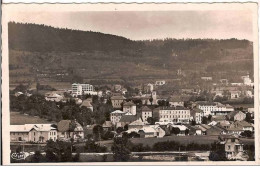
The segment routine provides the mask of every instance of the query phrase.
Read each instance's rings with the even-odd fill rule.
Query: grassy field
[[[132,138],[131,140],[134,144],[138,144],[142,143],[144,145],[152,146],[156,143],[158,142],[169,141],[175,141],[186,145],[190,143],[205,144],[209,144],[213,143],[218,140],[218,136],[206,136],[202,135],[204,136],[168,136],[161,138]],[[244,138],[240,140],[245,144],[254,144],[254,139],[246,139]]]
[[[31,124],[39,124],[52,123],[44,119],[37,117],[35,117],[27,115],[21,114],[18,112],[11,112],[10,115],[10,125],[16,125]]]

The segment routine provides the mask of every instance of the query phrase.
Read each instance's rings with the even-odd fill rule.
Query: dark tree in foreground
[[[150,125],[154,125],[155,123],[155,119],[153,117],[149,117],[148,116],[147,121]]]
[[[227,161],[228,159],[226,157],[225,150],[225,146],[224,144],[214,143],[211,146],[211,151],[209,156],[209,160],[214,161]]]
[[[124,161],[128,161],[130,157],[130,151],[127,147],[126,145],[127,145],[128,140],[125,136],[124,138],[122,137],[118,137],[114,138],[114,140],[111,150],[112,148],[114,160],[116,162]]]
[[[44,156],[42,155],[40,151],[35,151],[35,154],[32,156],[31,161],[31,162],[36,163],[42,162],[46,162],[46,160]]]
[[[178,135],[180,133],[180,129],[176,127],[173,127],[171,131],[171,133],[176,134],[174,135]]]

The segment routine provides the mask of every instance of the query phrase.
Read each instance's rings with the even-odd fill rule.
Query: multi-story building
[[[167,122],[184,123],[189,123],[189,122],[191,119],[190,109],[183,107],[161,107],[159,110],[159,121],[162,122]]]
[[[204,113],[201,109],[195,108],[191,110],[191,115],[193,119],[196,123],[197,124],[201,124],[202,123],[202,119],[204,115]]]
[[[63,140],[68,140],[72,138],[75,140],[82,139],[84,138],[84,131],[82,126],[75,120],[76,121],[66,120],[62,120],[57,124],[58,130],[58,139]]]
[[[115,111],[110,113],[110,120],[112,123],[114,125],[119,122],[123,115],[127,114],[126,113],[122,111],[118,110]]]
[[[243,144],[241,143],[240,142],[239,138],[234,137],[236,136],[228,135],[223,135],[219,137],[219,140],[220,144],[224,145],[224,147],[226,155],[227,158],[230,159],[233,157],[235,157],[238,153],[243,152]]]
[[[33,142],[46,142],[47,140],[51,140],[56,141],[57,139],[57,129],[53,127],[52,128],[52,124],[25,124],[23,125],[11,125],[10,136],[11,142],[23,141],[26,142],[32,141]]]
[[[198,101],[200,102],[196,102],[197,106],[197,108],[201,109],[204,113],[205,116],[212,115],[226,115],[231,112],[235,110],[234,109],[232,106],[228,105],[229,104],[224,105],[218,102],[214,102]]]
[[[88,84],[84,84],[74,83],[72,85],[72,94],[73,96],[84,95],[84,94],[87,95],[87,94],[92,95],[97,95],[97,92],[94,91],[94,89],[93,85]]]
[[[132,102],[126,102],[124,103],[123,104],[123,112],[127,113],[128,112],[134,115],[136,115],[136,105]]]
[[[121,95],[116,96],[118,95],[114,96],[112,96],[111,99],[112,104],[113,108],[118,109],[120,109],[122,107],[122,103],[127,99],[123,96]]]
[[[142,116],[143,121],[146,123],[147,123],[147,119],[150,117],[153,117],[152,112],[152,110],[146,106],[143,106],[141,110]]]

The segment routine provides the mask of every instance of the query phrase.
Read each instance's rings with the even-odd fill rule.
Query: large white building
[[[183,123],[189,123],[189,122],[192,118],[191,116],[190,109],[183,107],[179,107],[180,106],[176,107],[161,107],[159,110],[159,121],[162,122],[166,122]]]
[[[97,92],[94,91],[94,89],[93,85],[88,84],[84,84],[74,83],[72,85],[72,94],[73,96],[84,95],[88,95],[86,94],[93,95],[97,95]]]
[[[56,141],[57,139],[57,129],[53,127],[52,128],[52,124],[26,124],[22,125],[10,125],[10,141],[13,142],[22,142],[20,141],[27,142],[31,141],[34,142],[46,142],[47,140],[51,140]]]
[[[225,115],[229,113],[230,112],[234,111],[234,108],[228,104],[224,105],[218,102],[208,102],[202,101],[200,102],[196,102],[197,104],[197,108],[201,109],[203,111],[205,116],[212,115]]]

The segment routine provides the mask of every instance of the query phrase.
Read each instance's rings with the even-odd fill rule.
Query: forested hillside
[[[21,74],[30,77],[32,71],[37,71],[38,74],[45,73],[53,73],[62,71],[71,75],[89,79],[128,78],[134,79],[137,78],[174,78],[178,69],[182,69],[182,71],[188,75],[195,73],[199,75],[230,75],[226,78],[232,78],[236,75],[247,72],[253,73],[253,45],[251,41],[234,39],[224,40],[202,39],[174,39],[154,40],[134,41],[123,37],[107,34],[95,32],[55,28],[48,26],[32,24],[25,24],[10,22],[9,27],[10,69],[11,82],[19,81]]]

